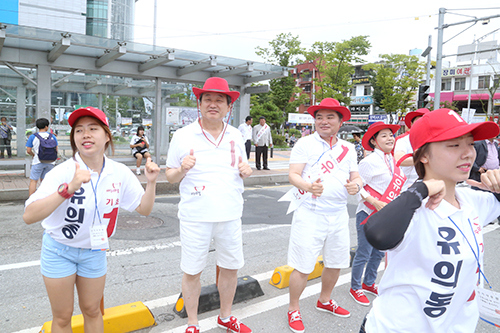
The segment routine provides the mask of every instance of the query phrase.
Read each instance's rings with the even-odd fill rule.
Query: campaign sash
[[[372,197],[383,202],[388,203],[394,200],[400,193],[403,185],[406,181],[407,177],[402,173],[401,169],[398,164],[394,164],[393,160],[394,170],[393,177],[391,181],[383,194],[381,194],[368,185],[365,185],[364,188]],[[368,219],[372,215],[377,211],[375,207],[371,204],[366,201],[364,203],[367,207],[374,211],[360,224],[365,224]]]
[[[343,184],[345,182],[336,178],[334,174],[335,169],[340,167],[341,163],[344,161],[349,149],[343,145],[337,145],[323,155],[317,163],[311,168],[306,176],[305,180],[312,183],[319,178],[323,181],[326,178],[332,177],[338,180]],[[278,202],[285,201],[291,201],[287,211],[287,215],[295,210],[305,201],[312,197],[312,193],[293,187],[289,191],[278,200]]]
[[[266,125],[265,123],[263,127],[262,125],[262,127],[258,132],[256,136],[258,142],[262,136],[269,127],[266,122]]]

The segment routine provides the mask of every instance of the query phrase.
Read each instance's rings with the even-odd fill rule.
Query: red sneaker
[[[219,327],[227,330],[227,332],[240,333],[252,333],[252,330],[248,327],[242,323],[237,320],[234,316],[231,316],[229,321],[226,323],[222,322],[222,321],[218,315],[217,323]]]
[[[200,333],[199,327],[198,329],[196,326],[188,326],[185,332],[186,333]]]
[[[301,315],[299,310],[294,310],[296,311],[288,312],[288,319],[289,327],[291,331],[297,333],[301,333],[305,331],[304,326],[302,320]]]
[[[365,285],[367,284],[362,283],[362,289],[366,292],[375,296],[378,296],[378,287],[374,284],[370,286]]]
[[[368,298],[364,295],[364,293],[362,289],[354,290],[351,287],[350,290],[350,294],[357,303],[360,304],[364,306],[369,306],[370,302]]]
[[[328,304],[324,306],[318,299],[316,307],[317,310],[330,313],[340,317],[348,317],[350,316],[350,312],[337,305],[337,304],[334,300],[330,300]]]

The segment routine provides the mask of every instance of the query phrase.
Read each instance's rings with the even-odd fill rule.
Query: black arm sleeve
[[[421,206],[422,202],[428,195],[428,190],[426,185],[422,181],[417,181],[406,191],[393,201],[389,203],[382,209],[370,217],[364,227],[364,232],[369,243],[375,248],[379,250],[388,250],[397,246],[402,240],[416,210]]]

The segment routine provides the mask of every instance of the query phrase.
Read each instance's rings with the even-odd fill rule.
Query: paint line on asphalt
[[[289,305],[289,295],[287,292],[286,294],[275,297],[258,303],[252,304],[240,309],[233,310],[231,314],[240,320],[268,311],[275,309],[279,307]],[[314,296],[319,294],[321,290],[321,284],[320,281],[305,288],[300,298],[303,299]],[[218,314],[216,315],[199,321],[200,328],[204,331],[210,330],[218,327],[216,323]],[[347,273],[340,276],[335,286],[336,287],[350,283],[351,277],[351,273]],[[188,324],[184,324],[184,325],[161,332],[163,333],[184,333]],[[384,270],[385,265],[384,261],[379,266],[378,271]]]

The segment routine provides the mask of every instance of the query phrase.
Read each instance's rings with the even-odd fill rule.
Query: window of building
[[[490,77],[488,76],[480,76],[478,79],[478,89],[485,89],[489,88],[490,84]]]
[[[308,82],[306,81],[311,81],[312,77],[312,76],[311,72],[307,71],[307,72],[302,73],[302,81]]]
[[[451,79],[444,79],[446,80],[442,80],[441,85],[441,90],[444,91],[451,91]]]
[[[352,86],[351,92],[351,96],[356,96],[356,86],[354,86],[353,88]]]
[[[311,92],[311,86],[310,84],[306,84],[303,89],[304,92]]]
[[[455,78],[455,86],[454,90],[457,91],[461,90],[465,90],[465,85],[466,79],[464,78]]]
[[[308,107],[311,106],[311,101],[310,100],[306,100],[304,103],[304,106]]]
[[[364,88],[364,96],[368,96],[372,95],[372,90],[371,86],[367,85],[365,85]]]

